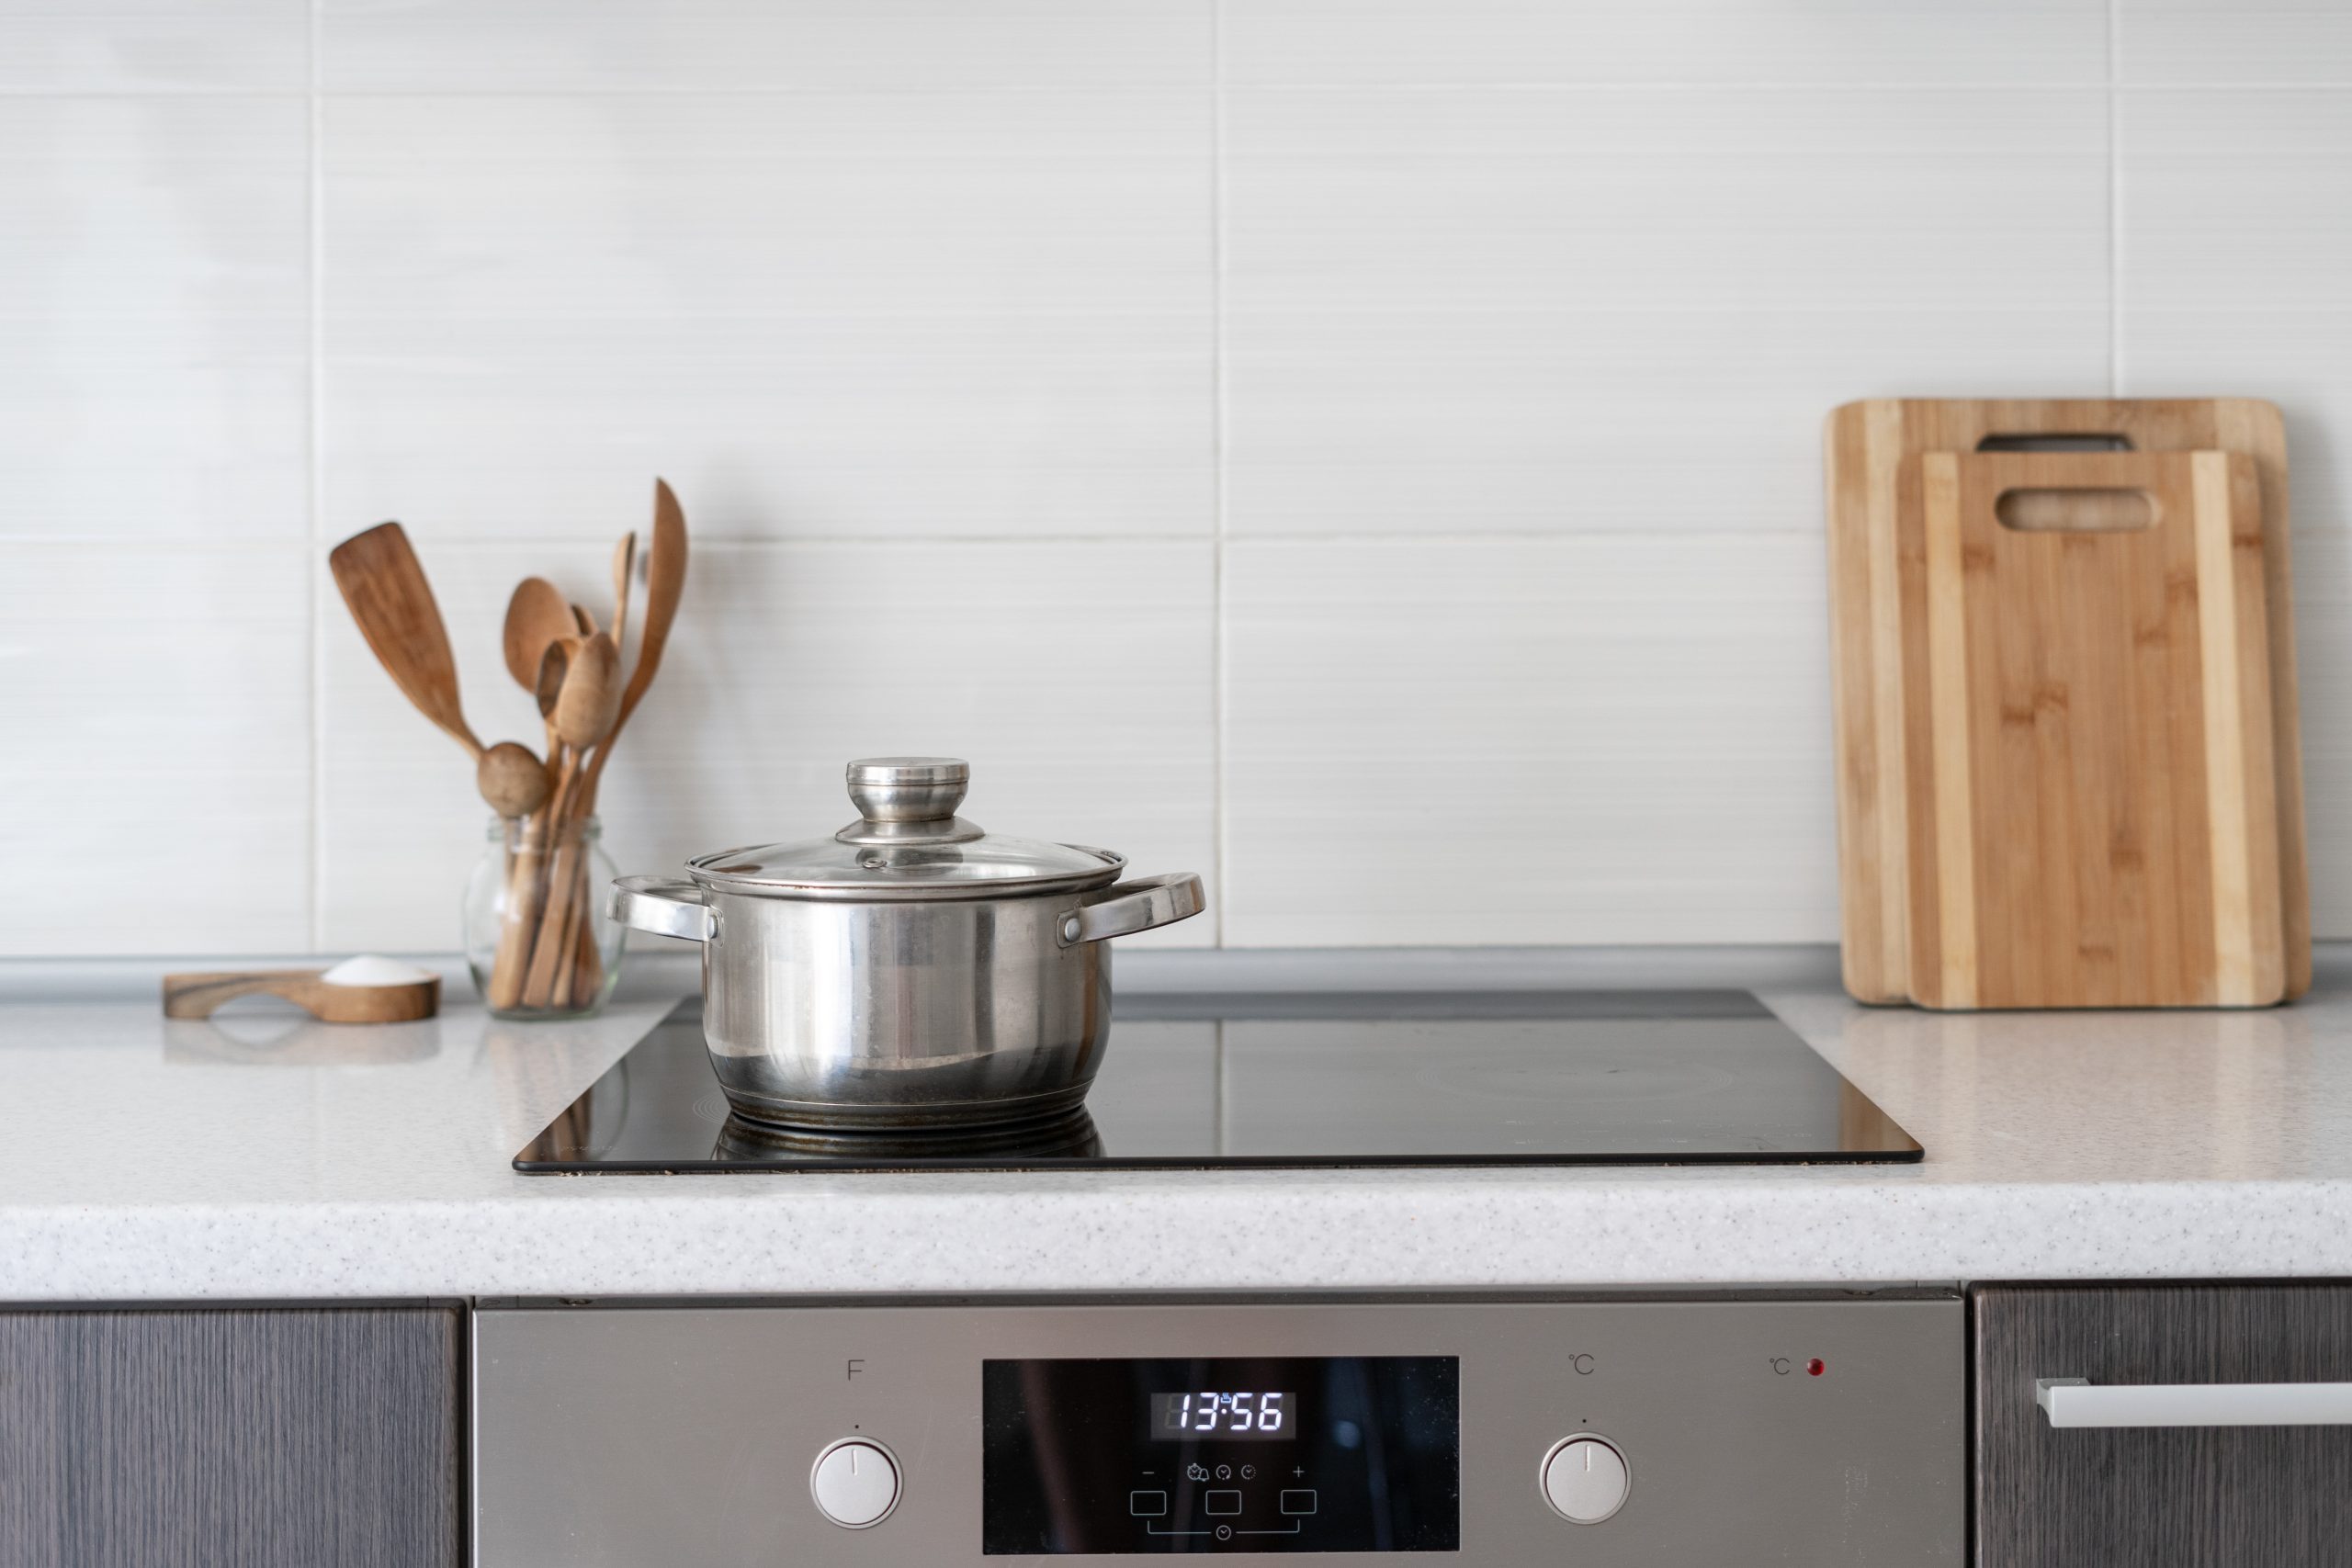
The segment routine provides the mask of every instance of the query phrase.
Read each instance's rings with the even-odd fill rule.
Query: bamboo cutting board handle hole
[[[2088,432],[2074,434],[1993,433],[1981,437],[1973,450],[1981,453],[2128,453],[2136,450],[2129,435],[2119,433]]]
[[[2003,527],[2024,533],[2116,533],[2148,530],[2162,521],[2162,506],[2150,491],[2129,488],[2086,487],[2018,487],[2001,491],[1995,502],[1995,515]]]

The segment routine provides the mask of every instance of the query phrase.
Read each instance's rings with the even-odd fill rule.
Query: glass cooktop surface
[[[514,1158],[523,1173],[599,1174],[918,1169],[1358,1167],[1919,1161],[1922,1146],[1747,992],[1691,990],[1427,994],[1306,994],[1135,998],[1124,1001],[1084,1111],[1048,1122],[970,1133],[827,1134],[773,1129],[732,1115],[704,1049],[699,998],[683,1002]]]

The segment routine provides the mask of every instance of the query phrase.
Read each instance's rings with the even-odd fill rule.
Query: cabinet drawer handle
[[[2037,1379],[2035,1398],[2052,1427],[2135,1428],[2140,1427],[2260,1427],[2352,1425],[2352,1382],[2165,1384],[2100,1387],[2082,1379]]]

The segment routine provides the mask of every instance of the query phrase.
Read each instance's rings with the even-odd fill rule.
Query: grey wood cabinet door
[[[0,1563],[8,1568],[454,1568],[462,1562],[462,1308],[422,1304],[412,1307],[143,1310],[0,1311]]]
[[[2352,1427],[2229,1426],[2053,1429],[2035,1401],[2037,1378],[2080,1378],[2099,1385],[2352,1382],[2352,1287],[2331,1284],[2211,1284],[2208,1285],[1979,1286],[1973,1295],[1976,1553],[1979,1568],[2292,1568],[2352,1562]]]

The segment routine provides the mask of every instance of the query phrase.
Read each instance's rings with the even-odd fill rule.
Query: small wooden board
[[[1897,579],[1896,479],[1905,459],[1928,451],[1975,453],[1981,446],[2053,437],[2121,443],[2141,453],[2211,449],[2245,454],[2254,460],[2260,492],[2281,923],[2288,998],[2301,994],[2310,985],[2310,931],[2291,592],[2288,479],[2283,424],[2274,404],[2249,399],[2106,400],[1877,399],[1849,403],[1834,412],[1826,426],[1827,505],[1844,976],[1848,991],[1866,1002],[1910,1000],[1909,788],[1905,766],[1902,605]]]
[[[2062,455],[1928,453],[1906,457],[1896,478],[1909,818],[1910,990],[1928,1007],[2267,1006],[2285,994],[2260,489],[2250,457],[2210,452]]]

